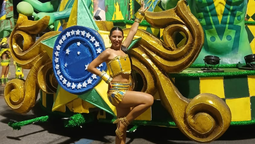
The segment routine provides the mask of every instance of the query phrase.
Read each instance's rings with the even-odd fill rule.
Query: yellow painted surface
[[[66,25],[67,28],[73,26],[77,25],[77,14],[78,0],[75,0],[70,14],[69,19],[67,23],[67,27]]]
[[[134,120],[147,120],[151,121],[152,119],[152,109],[151,111],[152,108],[151,107],[148,109]]]
[[[46,99],[46,93],[44,92],[42,92],[42,104],[45,108],[47,105],[46,106],[46,101],[47,97]]]
[[[113,14],[112,20],[124,20],[124,18],[120,9],[119,3],[117,1],[114,5],[115,9],[115,12]]]
[[[100,30],[98,31],[100,35],[104,41],[105,47],[107,48],[111,47],[111,43],[109,37],[109,31],[102,31]]]
[[[160,100],[160,97],[158,91],[154,94],[154,99],[156,100]]]
[[[56,111],[65,112],[66,108],[66,104],[72,101],[77,98],[78,98],[78,96],[74,94],[72,94],[66,91],[62,88],[59,85],[59,90],[58,95],[57,95],[52,108],[52,111]]]
[[[255,19],[254,20],[251,16],[255,14],[255,8],[254,10],[255,5],[255,1],[253,0],[249,0],[247,6],[247,15],[248,15],[251,17],[247,20],[250,21],[254,21]],[[252,32],[253,36],[255,36],[255,25],[247,25],[251,32]],[[250,44],[251,48],[253,53],[255,53],[255,39],[253,39]]]
[[[67,106],[69,109],[71,111],[75,113],[89,113],[89,109],[91,108],[95,108],[95,106],[79,98],[76,99],[71,102],[67,104]]]
[[[255,96],[255,76],[253,75],[249,75],[247,76],[248,80],[249,94],[251,96]]]
[[[250,30],[253,36],[255,36],[255,25],[248,25],[248,27]],[[255,53],[255,39],[253,39],[250,44],[251,48],[253,53]]]
[[[251,16],[254,14],[255,14],[255,8],[254,10],[255,5],[255,1],[253,0],[249,0],[249,1],[247,5],[247,13],[250,17]],[[255,21],[251,18],[249,19],[247,20],[249,21]]]
[[[6,15],[2,15],[4,16],[0,17],[0,20],[5,20],[6,19]]]
[[[59,11],[63,11],[66,6],[66,5],[69,0],[62,0],[59,7]],[[58,31],[61,25],[61,22],[59,22],[57,28]],[[64,20],[63,19],[63,21],[64,21]]]
[[[216,95],[221,98],[225,98],[224,89],[223,77],[206,77],[204,78],[200,78],[200,93],[211,93]],[[213,83],[213,87],[212,85]]]
[[[251,120],[251,116],[250,101],[250,97],[245,97],[243,98],[227,99],[226,98],[226,102],[230,109],[232,114],[232,120],[230,121],[247,121]]]
[[[214,0],[215,10],[216,8],[217,15],[219,22],[220,23],[221,23],[223,14],[225,7],[226,1],[224,0]]]
[[[145,26],[139,26],[139,29],[146,30],[148,28]],[[126,28],[131,28],[132,25],[128,24],[127,23]]]

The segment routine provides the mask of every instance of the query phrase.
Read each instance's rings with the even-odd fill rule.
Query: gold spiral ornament
[[[209,94],[201,94],[190,100],[184,97],[175,86],[167,74],[174,72],[179,72],[190,66],[197,57],[202,47],[204,36],[203,30],[199,22],[190,12],[184,0],[180,0],[174,9],[169,10],[162,12],[145,12],[145,19],[153,26],[164,29],[163,36],[164,41],[160,40],[151,34],[142,30],[137,31],[136,35],[142,38],[135,47],[130,50],[131,57],[133,66],[138,73],[143,75],[142,77],[146,84],[144,85],[142,90],[154,95],[155,90],[156,89],[159,94],[162,104],[172,117],[180,130],[188,137],[193,140],[200,142],[209,142],[218,138],[228,129],[231,121],[231,113],[225,102],[215,95]],[[184,45],[177,47],[174,41],[174,34],[181,31],[187,39]],[[130,29],[125,29],[123,33],[127,34]],[[150,88],[152,86],[157,87],[154,89]],[[154,80],[148,80],[152,78]]]
[[[57,85],[55,76],[54,76],[52,63],[51,61],[42,66],[40,68],[38,71],[37,76],[38,74],[37,79],[38,83],[40,88],[45,92],[49,94],[51,94],[55,93],[57,89]]]
[[[23,102],[24,102],[24,81],[19,79],[12,79],[12,81],[11,79],[5,87],[4,94],[4,96],[5,100],[9,107],[15,111],[18,112],[22,109],[21,111],[24,111],[23,108],[21,108]],[[24,109],[26,109],[25,107]]]
[[[229,107],[218,97],[212,94],[207,93],[203,93],[198,95],[193,99],[190,101],[186,109],[185,115],[187,124],[193,131],[198,139],[197,141],[202,142],[203,142],[211,141],[219,137],[225,132],[226,127],[230,126],[228,125],[231,121],[231,115]],[[204,139],[204,137],[206,137],[206,141]]]
[[[24,15],[20,14],[16,25],[10,36],[10,49],[12,57],[14,61],[21,65],[25,69],[30,69],[30,70],[25,81],[22,81],[18,79],[14,79],[7,83],[5,90],[4,95],[7,105],[11,107],[15,111],[19,113],[25,113],[29,111],[35,104],[38,93],[40,88],[47,93],[53,93],[56,88],[54,80],[49,80],[46,78],[53,78],[51,72],[51,68],[52,66],[51,61],[44,48],[41,42],[42,41],[51,37],[61,32],[49,32],[41,36],[37,41],[35,35],[41,33],[47,28],[49,20],[49,16],[46,16],[40,20],[36,21],[31,21]],[[54,81],[54,87],[52,84]],[[50,81],[52,82],[45,82]]]

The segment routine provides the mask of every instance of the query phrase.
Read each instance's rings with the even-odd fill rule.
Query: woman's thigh
[[[143,92],[131,91],[126,91],[126,92],[121,102],[120,102],[118,106],[122,108],[127,108],[134,107],[141,104],[145,104],[145,103],[149,102],[153,103],[154,99],[151,95]]]

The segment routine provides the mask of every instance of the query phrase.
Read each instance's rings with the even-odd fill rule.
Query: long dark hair
[[[118,30],[122,32],[122,37],[123,35],[123,31],[120,27],[116,26],[117,27],[113,27],[110,31],[110,36],[111,36],[113,31]]]

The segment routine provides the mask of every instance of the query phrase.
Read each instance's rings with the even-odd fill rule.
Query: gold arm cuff
[[[103,70],[100,76],[105,82],[109,84],[112,80],[112,78],[104,71]]]
[[[136,22],[140,23],[142,21],[140,19],[136,18],[135,21]]]
[[[138,11],[135,16],[136,16],[135,22],[139,22],[138,23],[142,22],[142,20],[143,20],[145,15],[144,12],[143,12],[139,10]]]

